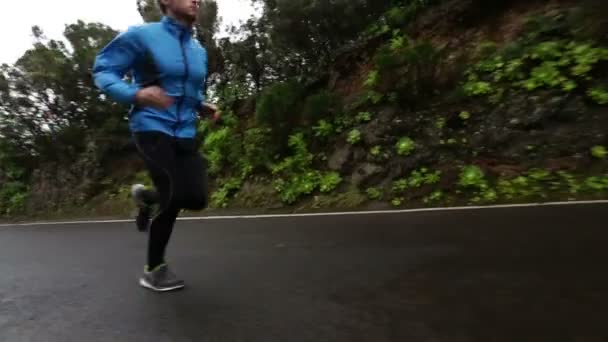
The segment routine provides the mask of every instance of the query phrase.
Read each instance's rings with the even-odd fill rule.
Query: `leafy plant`
[[[271,167],[271,172],[275,178],[274,183],[274,187],[283,202],[290,204],[294,203],[302,196],[311,194],[318,189],[324,193],[331,192],[341,183],[342,179],[338,173],[334,172],[323,173],[312,168],[312,163],[314,156],[308,150],[307,145],[302,132],[289,136],[288,143],[293,153],[277,164]]]
[[[367,122],[371,121],[371,113],[369,112],[359,112],[357,116],[357,121],[362,122]]]
[[[338,172],[328,172],[320,177],[319,183],[321,192],[326,193],[333,191],[342,181],[342,179]]]
[[[378,200],[382,198],[382,192],[379,188],[373,187],[366,189],[366,193],[369,199],[372,200]]]
[[[317,125],[313,127],[313,131],[316,137],[326,137],[331,136],[334,132],[335,128],[334,127],[331,123],[326,120],[322,119],[321,121],[320,119]]]
[[[592,176],[587,178],[584,182],[584,187],[589,191],[603,191],[608,190],[608,175],[604,175],[606,176]]]
[[[396,147],[397,153],[400,155],[410,155],[412,151],[414,151],[416,147],[415,142],[411,139],[408,137],[403,137],[397,142]]]
[[[438,118],[435,123],[435,127],[440,130],[444,128],[446,124],[446,119],[442,117],[443,118]]]
[[[440,190],[436,190],[434,191],[423,199],[423,202],[427,204],[434,202],[436,202],[442,200],[444,196],[443,192]]]
[[[244,174],[249,172],[247,170],[252,171],[257,168],[263,167],[266,168],[271,164],[273,157],[277,153],[277,148],[272,143],[271,139],[272,133],[272,128],[261,126],[247,129],[243,135],[243,156],[238,159]],[[239,144],[238,140],[236,141],[232,141],[232,144]]]
[[[391,202],[392,205],[394,206],[398,206],[402,205],[402,204],[404,200],[404,198],[402,197],[396,197],[398,198],[394,198]]]
[[[220,182],[221,186],[211,195],[211,204],[218,208],[223,208],[227,207],[229,198],[232,194],[240,189],[242,185],[242,179],[237,177],[232,177]]]
[[[466,111],[462,111],[459,115],[459,117],[463,120],[468,120],[471,116],[470,112]]]
[[[464,85],[464,89],[465,93],[469,96],[481,96],[490,94],[492,91],[492,87],[490,83],[489,82],[479,81],[475,81],[473,82],[469,82]]]
[[[377,157],[381,155],[382,151],[380,146],[376,145],[371,148],[370,153],[372,156]]]
[[[371,71],[370,71],[367,78],[364,83],[364,86],[367,87],[372,88],[376,86],[379,82],[379,71],[377,70],[373,70]]]
[[[564,181],[570,194],[574,195],[579,193],[581,191],[582,187],[582,186],[576,179],[573,175],[567,172],[563,171],[558,171],[558,174],[562,181]]]
[[[608,155],[608,150],[603,146],[599,146],[599,145],[591,148],[591,152],[592,156],[598,159],[606,159],[606,158]]]
[[[298,108],[297,104],[301,101],[304,91],[303,86],[295,80],[284,82],[276,83],[266,88],[261,95],[256,106],[256,118],[257,122],[268,127],[273,127],[273,139],[276,144],[282,145],[291,132],[295,124],[298,122],[296,108]]]
[[[402,193],[409,188],[418,188],[424,185],[431,185],[439,183],[441,179],[441,171],[431,171],[424,167],[417,170],[413,170],[408,177],[401,178],[393,182],[392,189],[393,193]]]
[[[342,104],[338,95],[329,91],[322,91],[307,97],[304,101],[302,109],[302,117],[308,122],[316,122],[321,119],[329,117],[334,114],[342,111]]]
[[[348,134],[347,139],[348,143],[352,144],[353,145],[359,143],[361,140],[361,132],[357,129],[352,129]]]
[[[485,175],[483,171],[478,166],[472,165],[467,166],[461,169],[458,185],[465,187],[471,187],[480,189],[487,188],[487,182],[485,179]]]
[[[220,172],[229,153],[228,151],[235,142],[232,135],[233,135],[232,131],[230,127],[223,127],[209,132],[208,132],[203,144],[203,149],[209,162],[209,173],[213,175]]]
[[[588,96],[597,103],[601,105],[608,105],[608,90],[605,88],[592,88],[588,90]]]
[[[9,181],[4,183],[0,189],[0,215],[10,215],[24,210],[26,201],[29,196],[29,190],[27,186],[23,183],[19,181]]]
[[[592,74],[601,61],[608,61],[608,48],[595,46],[593,42],[582,42],[574,40],[560,39],[552,39],[538,35],[531,35],[512,43],[518,48],[506,48],[486,58],[467,71],[468,78],[463,87],[465,92],[468,96],[481,96],[492,95],[491,99],[498,102],[507,88],[523,88],[530,91],[538,89],[557,89],[568,93],[579,88],[585,89],[593,78]],[[587,89],[588,95],[595,101],[601,104],[608,102],[608,98],[600,88]],[[547,25],[538,24],[535,30],[543,30]]]

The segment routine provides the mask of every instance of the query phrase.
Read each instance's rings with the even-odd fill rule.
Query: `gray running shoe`
[[[180,289],[185,286],[184,281],[179,279],[169,268],[167,264],[162,264],[151,271],[145,270],[143,275],[140,279],[140,285],[144,287],[155,291],[162,292],[170,291]]]

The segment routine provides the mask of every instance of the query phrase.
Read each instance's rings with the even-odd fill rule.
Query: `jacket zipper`
[[[186,85],[189,73],[189,69],[183,40],[186,33],[182,33],[179,38],[182,55],[184,63],[184,76],[182,80],[183,93],[179,101],[177,109],[177,120],[176,127],[179,127],[181,119],[180,116],[183,99],[186,95]],[[174,135],[177,136],[176,129],[174,129]]]

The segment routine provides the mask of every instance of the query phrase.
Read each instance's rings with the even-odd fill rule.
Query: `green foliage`
[[[479,81],[470,81],[464,85],[464,89],[465,93],[469,96],[479,96],[491,94],[493,89],[491,84],[489,82]]]
[[[218,182],[221,184],[218,190],[212,193],[211,198],[211,205],[217,208],[223,208],[227,207],[229,198],[232,195],[240,189],[243,183],[242,178],[238,177],[232,177],[225,180]]]
[[[340,98],[335,94],[328,91],[322,91],[318,93],[310,96],[305,99],[302,111],[303,118],[308,122],[315,122],[322,118],[328,117],[332,114],[340,112],[342,108]]]
[[[356,118],[358,122],[362,123],[371,121],[371,113],[369,112],[360,112],[357,114],[357,118]]]
[[[605,88],[599,88],[595,87],[597,88],[592,88],[588,90],[588,95],[592,100],[601,105],[608,105],[608,89],[604,87]]]
[[[374,75],[373,82],[365,82],[374,90],[383,94],[394,94],[394,100],[398,102],[416,103],[433,94],[437,87],[439,71],[443,62],[444,55],[429,42],[425,41],[415,41],[397,31],[395,31],[391,40],[387,44],[380,48],[374,60],[379,76]]]
[[[608,175],[602,176],[592,176],[582,180],[578,177],[564,171],[560,171],[553,173],[546,170],[537,169],[533,169],[524,174],[510,178],[500,178],[497,182],[497,190],[499,196],[508,200],[527,198],[547,198],[547,191],[558,192],[564,192],[574,196],[584,191],[589,192],[600,192],[608,190]]]
[[[377,157],[381,155],[382,151],[381,146],[373,146],[370,151],[370,154],[375,157]]]
[[[379,74],[378,70],[372,70],[368,75],[367,79],[365,80],[364,85],[365,87],[372,88],[376,87],[379,83]]]
[[[293,81],[287,82],[280,82],[266,88],[262,93],[257,103],[256,110],[256,119],[259,124],[269,127],[273,127],[274,143],[282,145],[298,122],[298,104],[302,98],[304,90],[300,83]],[[319,104],[314,100],[313,104]],[[311,103],[310,108],[314,107]]]
[[[506,48],[479,62],[467,72],[468,78],[463,87],[465,93],[469,96],[484,96],[493,95],[495,101],[499,101],[504,89],[524,89],[531,91],[538,89],[554,89],[566,92],[571,92],[579,88],[584,89],[590,86],[595,71],[600,67],[600,63],[608,60],[608,48],[598,46],[593,42],[568,39],[562,37],[554,38],[544,37],[539,34],[525,37],[514,43],[517,48]],[[598,103],[602,103],[602,91],[595,88],[587,90],[588,95]],[[536,23],[536,29],[544,32],[550,25],[546,23],[542,24]]]
[[[409,177],[402,178],[397,180],[393,182],[392,189],[393,193],[404,193],[406,190],[419,188],[424,185],[433,185],[439,183],[441,179],[441,171],[431,171],[427,168],[424,167],[419,169],[414,170],[410,173]]]
[[[336,172],[329,172],[320,176],[319,183],[319,188],[322,193],[327,193],[333,191],[342,181],[342,177]]]
[[[395,197],[391,202],[392,205],[396,207],[399,206],[401,206],[404,200],[404,198],[402,197]]]
[[[357,129],[352,129],[348,134],[347,139],[348,143],[352,144],[353,145],[359,143],[361,140],[361,132]]]
[[[435,190],[429,195],[424,198],[423,201],[425,204],[429,204],[435,202],[441,201],[444,197],[444,195],[443,191],[439,190]]]
[[[471,116],[470,112],[466,111],[462,111],[459,115],[459,117],[463,120],[468,120]]]
[[[463,187],[468,188],[484,189],[488,187],[484,172],[478,166],[474,165],[470,165],[462,168],[459,176],[459,180],[458,184]]]
[[[371,187],[366,190],[367,197],[371,200],[379,200],[381,199],[383,195],[382,191],[378,188],[375,187]]]
[[[325,193],[333,191],[343,180],[338,173],[333,172],[323,173],[312,168],[313,155],[308,150],[306,142],[302,133],[297,133],[289,137],[289,146],[293,153],[282,161],[272,167],[272,173],[275,177],[274,185],[283,202],[290,204],[294,203],[302,196],[311,194],[318,188],[321,192]]]
[[[334,125],[323,118],[322,120],[319,120],[316,126],[313,126],[313,131],[316,137],[328,137],[332,135],[335,131]]]
[[[252,170],[262,168],[262,167],[267,168],[273,160],[273,157],[277,150],[276,146],[273,146],[271,139],[272,129],[268,127],[259,126],[261,127],[253,127],[248,129],[244,132],[242,142],[244,155],[238,159],[240,161],[242,168],[246,169],[250,167]],[[240,144],[238,139],[232,142],[234,144]]]
[[[213,175],[219,173],[223,167],[226,156],[226,152],[233,143],[230,127],[224,127],[211,132],[207,135],[203,145],[203,149],[209,162],[209,173]]]
[[[442,117],[443,118],[438,118],[435,122],[435,127],[440,130],[444,128],[446,124],[446,119]]]
[[[334,120],[334,125],[336,133],[341,133],[348,129],[352,128],[356,123],[355,119],[347,113],[342,113],[338,115],[337,115]]]
[[[398,154],[404,156],[410,155],[415,149],[416,145],[414,141],[408,137],[403,137],[398,141],[396,145],[396,149]]]
[[[433,5],[440,3],[442,0],[412,0],[410,1],[399,1],[395,3],[400,4],[392,7],[384,14],[384,18],[387,24],[386,32],[392,28],[402,28],[413,22],[420,14],[424,10]]]
[[[603,146],[599,146],[599,145],[591,148],[591,152],[592,156],[598,159],[606,159],[606,158],[608,155],[608,150]]]
[[[313,171],[310,171],[295,175],[288,179],[280,178],[275,182],[275,189],[280,195],[282,201],[288,204],[293,204],[303,195],[309,195],[314,191],[318,183],[319,177],[318,173]]]
[[[608,191],[608,173],[607,175],[599,176],[593,176],[586,178],[583,184],[584,189],[589,192],[597,192]]]
[[[25,204],[29,195],[29,190],[27,186],[23,183],[19,181],[9,181],[4,183],[0,189],[0,215],[9,215],[21,212],[25,209]]]

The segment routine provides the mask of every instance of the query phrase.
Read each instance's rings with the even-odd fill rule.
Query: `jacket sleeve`
[[[203,104],[204,104],[206,100],[206,96],[208,81],[208,58],[207,51],[205,48],[201,46],[202,50],[203,58],[203,66],[205,75],[201,86],[201,90],[199,92],[198,100],[198,104],[196,108],[196,110],[200,112],[203,108]]]
[[[138,85],[127,83],[124,79],[124,75],[131,69],[136,58],[142,53],[143,49],[139,43],[136,29],[132,28],[124,32],[119,34],[100,51],[96,57],[93,68],[93,77],[95,85],[103,92],[116,101],[129,104],[134,104],[136,94],[139,89]]]

